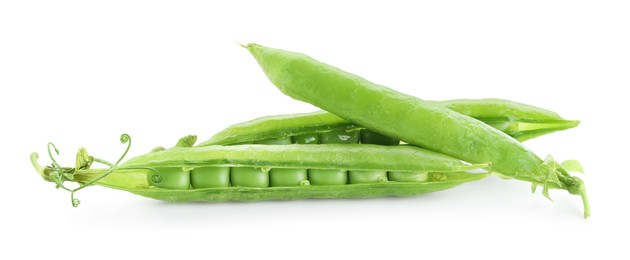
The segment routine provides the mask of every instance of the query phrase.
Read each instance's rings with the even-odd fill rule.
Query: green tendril
[[[79,199],[75,198],[74,194],[78,191],[95,183],[106,177],[118,168],[119,163],[124,159],[131,147],[131,137],[127,134],[122,134],[120,138],[121,143],[128,144],[124,152],[114,164],[111,163],[105,160],[94,157],[88,155],[85,148],[81,148],[77,154],[76,161],[76,168],[65,168],[61,167],[54,157],[52,150],[54,149],[54,154],[59,155],[59,151],[53,143],[48,143],[48,153],[52,163],[51,170],[48,177],[56,184],[56,188],[61,188],[71,193],[71,202],[74,208],[81,204]],[[80,186],[74,189],[68,188],[63,185],[67,180],[74,180],[74,174],[76,174],[82,169],[89,169],[93,162],[97,162],[108,166],[109,168],[105,173],[100,176],[80,185]],[[156,172],[154,169],[150,169]]]
[[[93,158],[94,160],[94,162],[96,162],[100,163],[104,165],[106,165],[110,167],[114,167],[114,164],[105,160],[104,160],[97,158]]]
[[[117,161],[115,164],[116,166],[121,162],[128,152],[131,146],[131,139],[129,135],[127,134],[122,134],[120,138],[121,143],[125,144],[126,143],[127,143],[127,147],[123,154],[122,155]]]
[[[52,161],[52,165],[58,168],[62,168],[60,166],[54,157],[51,151],[51,147],[54,148],[56,155],[58,155],[60,154],[59,151],[55,145],[51,142],[49,142],[47,146],[48,154]]]
[[[80,200],[75,198],[74,199],[74,195],[75,191],[71,191],[71,202],[73,206],[74,207],[78,207],[79,203],[80,205]]]
[[[151,175],[151,182],[155,183],[159,183],[163,181],[163,178],[160,173],[156,171],[156,173]]]
[[[70,189],[64,186],[63,183],[68,179],[65,172],[64,168],[61,167],[55,158],[51,149],[52,147],[54,150],[54,154],[59,155],[59,151],[55,145],[51,142],[49,142],[47,146],[47,150],[50,158],[52,162],[52,167],[51,171],[49,175],[51,180],[56,184],[56,188],[61,188],[65,190],[70,191]]]

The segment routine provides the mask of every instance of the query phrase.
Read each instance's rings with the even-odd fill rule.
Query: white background
[[[177,259],[240,257],[257,258],[439,258],[532,259],[558,257],[626,258],[629,228],[628,95],[623,92],[630,86],[630,9],[626,1],[440,1],[410,5],[392,1],[380,5],[363,1],[297,3],[293,1],[233,1],[229,4],[212,4],[207,1],[42,1],[3,1],[0,5],[0,85],[2,209],[0,215],[1,258],[90,259],[140,258]],[[132,157],[158,146],[172,146],[182,135],[198,134],[201,142],[228,125],[266,115],[314,111],[315,107],[287,98],[271,85],[249,53],[236,43],[254,42],[300,52],[394,89],[426,99],[489,98],[510,99],[552,109],[567,118],[583,120],[580,127],[527,142],[527,146],[543,156],[551,153],[559,160],[580,159],[587,172],[585,177],[592,205],[592,218],[583,220],[580,199],[563,191],[552,192],[553,204],[539,194],[530,194],[528,183],[491,178],[445,191],[417,197],[361,200],[324,200],[248,203],[166,203],[99,187],[88,188],[76,194],[83,202],[77,209],[70,205],[69,194],[40,179],[28,162],[29,152],[40,152],[43,165],[50,162],[45,153],[46,142],[53,141],[61,150],[61,161],[72,166],[74,153],[81,145],[97,156],[114,161],[124,148],[117,140],[122,132],[133,136]]]

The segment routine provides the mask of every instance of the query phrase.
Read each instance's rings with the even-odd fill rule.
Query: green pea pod
[[[174,201],[222,201],[233,200],[240,201],[304,199],[309,198],[362,198],[392,196],[407,196],[442,190],[486,177],[487,173],[471,174],[463,171],[479,169],[488,164],[468,164],[451,157],[412,146],[396,146],[327,144],[329,145],[245,145],[190,147],[179,147],[151,152],[131,159],[121,164],[108,162],[87,155],[85,149],[81,150],[81,160],[77,159],[78,169],[60,167],[51,154],[52,166],[42,167],[37,162],[38,154],[31,154],[31,160],[35,168],[45,180],[55,182],[57,186],[71,192],[73,205],[78,205],[79,201],[73,197],[75,192],[88,185],[98,185],[126,191],[143,196],[161,200]],[[91,164],[84,163],[86,157],[111,167],[104,169],[90,169]],[[78,189],[71,190],[64,186],[64,181],[73,181],[82,184]]]
[[[229,145],[245,143],[254,143],[266,140],[292,138],[291,143],[298,143],[302,135],[317,138],[316,135],[336,130],[342,130],[350,132],[359,130],[363,131],[361,139],[367,139],[366,143],[389,144],[398,144],[397,139],[376,135],[371,131],[347,121],[333,114],[323,111],[317,111],[312,113],[279,115],[264,117],[233,125],[221,131],[208,140],[198,146],[217,145]],[[462,99],[439,102],[432,101],[459,113],[473,117],[507,134],[520,141],[528,140],[546,134],[579,126],[579,121],[564,119],[554,112],[533,106],[507,100],[495,99],[483,99],[475,100]]]
[[[589,216],[590,210],[584,184],[582,180],[569,174],[561,165],[550,158],[543,160],[512,137],[473,118],[456,112],[443,106],[401,93],[386,87],[372,83],[360,77],[323,63],[303,54],[263,46],[256,44],[249,44],[244,47],[249,50],[271,82],[285,94],[297,100],[307,102],[356,124],[414,145],[422,147],[473,163],[491,162],[489,170],[502,177],[513,178],[530,182],[535,186],[542,185],[544,194],[548,197],[548,188],[562,189],[582,197],[585,217]]]

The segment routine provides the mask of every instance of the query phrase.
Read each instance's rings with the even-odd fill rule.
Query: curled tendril
[[[49,142],[47,146],[47,150],[50,158],[52,162],[52,169],[49,175],[51,180],[56,184],[56,188],[62,188],[66,190],[71,190],[67,188],[62,184],[69,178],[67,178],[63,168],[61,167],[53,155],[51,148],[53,148],[56,155],[59,155],[59,151],[55,145],[51,142]]]
[[[74,207],[78,207],[81,201],[79,199],[75,198],[74,197],[74,192],[75,191],[71,192],[71,202],[73,206]]]
[[[125,133],[121,135],[120,138],[121,143],[124,143],[122,144],[129,142],[130,140],[130,136],[127,134]]]
[[[127,134],[122,134],[120,138],[121,143],[125,144],[126,143],[127,143],[127,147],[123,154],[121,156],[117,161],[115,164],[117,166],[127,154],[131,146],[131,139],[129,135]]]
[[[56,160],[53,155],[51,151],[51,147],[54,148],[56,155],[59,155],[59,151],[55,145],[51,142],[49,142],[47,146],[48,153],[50,158],[52,161],[52,165],[56,167],[61,168]]]
[[[163,181],[163,177],[158,173],[151,175],[151,181],[154,183],[159,183]]]
[[[97,162],[109,166],[109,169],[102,175],[88,182],[81,185],[77,188],[73,189],[69,189],[62,184],[66,181],[74,179],[74,174],[78,172],[79,169],[65,169],[60,166],[53,155],[52,149],[54,149],[55,154],[59,155],[59,151],[53,143],[48,143],[48,152],[49,156],[52,161],[52,168],[49,175],[51,180],[55,183],[57,188],[63,188],[71,193],[71,200],[73,207],[77,207],[81,201],[73,196],[78,191],[88,186],[90,186],[104,178],[110,174],[115,170],[118,169],[118,165],[124,158],[130,149],[131,143],[131,137],[127,134],[122,134],[120,138],[121,143],[128,144],[124,152],[117,161],[113,164],[105,160],[89,156],[89,163],[82,163],[80,164],[88,169],[92,162]],[[87,152],[83,149],[78,152],[85,153],[85,156],[77,156],[77,158],[85,159]],[[155,173],[157,171],[151,168]]]

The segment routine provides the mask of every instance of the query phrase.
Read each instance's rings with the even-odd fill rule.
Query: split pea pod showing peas
[[[376,132],[354,124],[326,111],[319,111],[311,113],[281,115],[264,117],[233,125],[219,132],[207,141],[203,142],[198,146],[215,145],[228,145],[248,143],[283,143],[316,144],[335,142],[340,143],[365,143],[385,145],[395,145],[400,143],[398,139],[385,136]],[[528,140],[543,135],[577,126],[579,121],[564,119],[554,112],[533,106],[507,100],[495,99],[484,99],[474,100],[462,99],[439,102],[431,101],[459,113],[473,117],[507,134],[520,141]]]
[[[544,161],[512,137],[473,118],[456,112],[446,107],[375,84],[355,75],[318,61],[304,54],[266,47],[258,44],[248,44],[245,48],[249,50],[271,82],[283,93],[297,100],[307,102],[351,122],[390,137],[473,163],[492,163],[488,169],[498,176],[531,182],[533,191],[538,185],[543,186],[543,194],[548,197],[548,188],[567,190],[570,194],[581,195],[584,207],[584,216],[588,218],[590,211],[585,186],[582,180],[569,174],[566,168],[549,157]]]
[[[229,201],[285,200],[313,198],[361,198],[391,196],[408,196],[446,189],[468,182],[484,178],[487,174],[472,174],[463,171],[481,168],[488,165],[482,164],[470,165],[451,157],[412,146],[347,145],[338,144],[316,145],[253,145],[188,147],[177,147],[152,152],[133,158],[122,164],[114,163],[107,169],[89,169],[93,161],[104,161],[87,155],[84,149],[79,152],[75,168],[62,168],[53,160],[53,165],[48,167],[38,166],[36,153],[31,156],[32,163],[44,179],[55,182],[63,188],[63,181],[74,181],[86,185],[94,184],[121,190],[156,199],[171,201]]]

